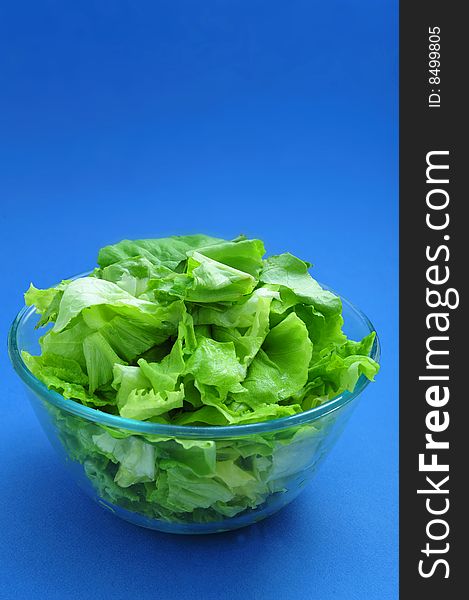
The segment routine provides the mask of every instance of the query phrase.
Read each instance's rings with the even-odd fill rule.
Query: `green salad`
[[[221,426],[254,423],[289,416],[317,406],[347,390],[352,391],[361,375],[373,380],[379,365],[369,356],[376,333],[357,341],[348,340],[343,331],[341,298],[323,288],[309,275],[310,264],[288,253],[266,257],[262,240],[241,238],[229,241],[200,234],[157,239],[127,240],[100,249],[97,268],[87,276],[66,280],[49,289],[38,289],[31,285],[25,296],[27,305],[34,305],[41,316],[38,325],[49,328],[40,340],[41,353],[37,357],[23,351],[23,359],[31,372],[49,388],[81,404],[114,415],[154,423],[199,426]],[[113,502],[154,517],[178,520],[197,519],[201,509],[209,509],[214,519],[260,505],[273,490],[271,472],[279,467],[275,440],[259,436],[234,443],[160,438],[126,433],[62,414],[56,417],[74,459],[82,462],[101,495]],[[301,429],[285,436],[280,445],[303,443],[307,437]]]

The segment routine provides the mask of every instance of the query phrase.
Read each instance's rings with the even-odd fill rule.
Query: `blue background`
[[[98,247],[125,237],[151,237],[200,231],[231,238],[241,232],[263,238],[270,253],[288,250],[315,263],[313,274],[359,305],[375,323],[383,344],[382,370],[375,384],[368,388],[345,433],[313,483],[294,503],[269,520],[237,532],[206,537],[177,537],[139,529],[104,512],[75,489],[50,448],[2,349],[0,464],[0,598],[185,599],[397,599],[397,2],[375,0],[150,2],[20,2],[0,5],[0,221],[2,246],[1,335],[3,340],[30,280],[43,288],[94,265]]]

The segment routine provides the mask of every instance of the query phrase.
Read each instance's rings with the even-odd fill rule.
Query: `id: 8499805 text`
[[[441,104],[440,85],[441,80],[440,73],[441,69],[440,68],[441,63],[440,60],[441,55],[440,52],[441,47],[440,40],[440,27],[437,26],[428,28],[428,81],[430,88],[428,99],[428,104],[429,108],[439,108]]]

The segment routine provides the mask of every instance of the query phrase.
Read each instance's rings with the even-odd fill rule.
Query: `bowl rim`
[[[151,423],[109,414],[94,408],[85,406],[74,400],[66,398],[54,390],[50,389],[31,373],[24,362],[18,344],[18,333],[24,323],[36,311],[34,306],[25,306],[18,312],[9,330],[8,337],[8,353],[14,369],[26,386],[48,402],[58,408],[74,415],[96,423],[141,434],[171,437],[209,439],[234,438],[277,431],[288,428],[314,422],[327,415],[338,410],[348,404],[363,392],[370,382],[364,375],[360,376],[353,392],[346,391],[321,405],[300,413],[266,421],[238,425],[210,426],[194,426]],[[368,330],[368,334],[375,331],[376,335],[370,354],[372,359],[379,363],[381,347],[378,335],[370,319],[358,308],[348,300],[328,286],[320,283],[323,288],[336,294],[361,321]],[[90,272],[86,272],[67,279],[75,279],[88,276]]]

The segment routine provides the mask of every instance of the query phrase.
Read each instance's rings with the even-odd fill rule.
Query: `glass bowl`
[[[118,516],[139,526],[171,533],[194,534],[218,532],[239,528],[261,520],[274,513],[293,500],[310,480],[342,431],[360,395],[369,383],[362,374],[353,393],[346,392],[315,408],[293,416],[252,424],[213,427],[179,426],[150,423],[115,416],[84,406],[49,389],[28,370],[21,357],[22,350],[38,355],[40,332],[34,328],[39,318],[33,307],[23,307],[10,328],[8,343],[10,357],[14,368],[25,384],[30,401],[47,436],[80,487],[100,505]],[[343,297],[344,332],[352,339],[360,339],[375,330],[368,318]],[[141,469],[141,482],[129,484],[126,469]],[[370,357],[379,361],[379,342],[377,336]],[[112,448],[112,454],[106,457],[105,448]]]

